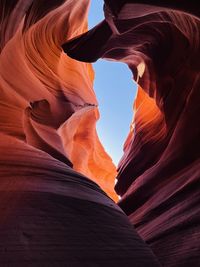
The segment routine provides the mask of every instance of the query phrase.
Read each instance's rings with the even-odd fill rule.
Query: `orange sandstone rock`
[[[112,161],[103,148],[100,142],[95,129],[96,123],[99,117],[96,97],[93,88],[94,73],[90,64],[73,60],[63,53],[61,47],[62,43],[87,30],[87,13],[89,1],[57,1],[48,3],[37,1],[14,1],[10,3],[2,1],[1,6],[2,14],[1,31],[0,80],[0,93],[1,97],[0,110],[1,114],[0,129],[1,133],[14,136],[32,146],[46,152],[52,156],[71,166],[76,170],[86,175],[98,183],[114,200],[118,199],[114,189],[114,182],[116,175],[116,169]]]

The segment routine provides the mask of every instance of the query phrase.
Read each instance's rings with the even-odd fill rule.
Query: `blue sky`
[[[132,109],[133,101],[135,97],[136,87],[132,79],[132,74],[125,64],[103,60],[99,60],[93,64],[95,72],[95,80],[94,87],[99,104],[99,108],[101,117],[97,124],[97,129],[100,139],[106,150],[112,158],[115,164],[117,165],[123,153],[123,144],[128,134],[131,120],[133,114]],[[91,0],[91,5],[89,15],[89,28],[94,26],[104,18],[103,11],[103,0]]]

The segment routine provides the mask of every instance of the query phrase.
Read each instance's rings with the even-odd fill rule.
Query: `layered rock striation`
[[[72,267],[87,266],[159,266],[158,261],[150,249],[138,235],[124,213],[115,203],[118,198],[114,190],[114,182],[116,174],[116,169],[100,142],[95,128],[96,122],[99,118],[98,105],[93,88],[94,73],[90,64],[76,61],[68,57],[62,50],[61,45],[68,40],[86,31],[87,27],[87,13],[89,1],[85,0],[75,1],[68,0],[46,1],[18,0],[1,0],[0,5],[0,30],[1,34],[0,49],[0,213],[0,266],[68,266]]]
[[[200,182],[200,131],[198,115],[200,111],[200,66],[199,62],[200,50],[200,35],[199,4],[188,1],[159,1],[133,1],[123,0],[119,1],[105,0],[105,20],[89,31],[63,45],[64,50],[72,57],[81,61],[92,62],[101,57],[126,63],[133,72],[134,79],[138,84],[138,91],[134,106],[134,118],[130,128],[130,132],[124,146],[124,154],[118,166],[117,183],[114,190],[121,196],[119,205],[129,217],[130,222],[134,225],[142,238],[148,243],[163,266],[171,267],[186,266],[192,265],[200,266],[199,250],[200,242],[199,188]]]

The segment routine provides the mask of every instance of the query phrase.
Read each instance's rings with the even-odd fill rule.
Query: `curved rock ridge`
[[[157,260],[149,248],[138,235],[123,212],[106,194],[98,185],[86,177],[75,171],[64,163],[56,159],[47,153],[28,144],[12,136],[0,134],[0,140],[5,141],[0,143],[0,166],[1,170],[0,177],[0,208],[1,212],[0,223],[0,266],[70,266],[74,267],[85,266],[89,267],[98,266],[138,266],[145,266],[156,267],[160,266]]]
[[[61,50],[61,44],[87,30],[87,14],[89,1],[68,1],[60,0],[54,1],[8,0],[1,0],[0,5],[1,20],[0,25],[1,34],[0,51],[0,112],[1,116],[0,127],[0,132],[17,138],[36,148],[46,152],[53,157],[87,176],[98,183],[110,197],[117,201],[118,197],[114,191],[114,185],[116,174],[116,168],[100,143],[96,130],[96,123],[99,118],[97,100],[93,88],[94,73],[91,64],[83,63],[71,59]]]
[[[160,265],[148,245],[140,238],[124,213],[114,201],[118,199],[114,189],[114,181],[116,174],[116,168],[100,143],[95,126],[99,117],[98,105],[93,88],[94,73],[90,64],[77,62],[66,56],[61,49],[61,43],[87,30],[87,13],[89,1],[53,1],[1,0],[0,5],[1,20],[0,25],[1,32],[0,53],[0,213],[0,266],[67,266],[74,267],[85,266],[89,267],[100,266],[148,266],[156,267]],[[97,184],[98,183],[106,191],[104,192]]]
[[[130,132],[124,146],[124,154],[119,164],[118,169],[117,183],[115,187],[116,191],[121,197],[119,205],[125,212],[140,235],[150,246],[162,265],[167,267],[199,266],[200,262],[199,254],[200,238],[200,196],[198,192],[200,181],[200,131],[198,115],[200,111],[200,66],[199,62],[200,52],[200,35],[199,4],[191,1],[139,1],[123,0],[119,1],[105,0],[105,20],[89,31],[63,45],[63,49],[72,57],[81,61],[92,62],[101,57],[126,63],[132,71],[135,81],[139,84],[138,93],[134,105],[134,118],[130,128]]]
[[[112,199],[117,200],[117,196],[114,190],[114,181],[116,174],[116,168],[100,143],[95,126],[99,116],[96,97],[93,88],[94,73],[90,64],[77,62],[66,56],[62,51],[61,47],[62,43],[87,30],[87,12],[89,1],[52,1],[2,0],[0,4],[1,21],[0,64],[0,210],[0,266],[67,266],[74,267],[85,266],[89,267],[100,266],[148,266],[156,267],[160,265],[150,249],[138,235],[124,213]],[[100,184],[104,191],[92,180]]]

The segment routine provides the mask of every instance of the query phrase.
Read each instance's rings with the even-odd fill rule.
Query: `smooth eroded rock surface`
[[[93,88],[94,73],[90,64],[76,61],[68,57],[62,50],[61,45],[68,40],[86,31],[87,27],[87,13],[89,1],[85,0],[73,1],[56,1],[2,0],[0,4],[0,30],[1,34],[0,49],[0,162],[0,266],[66,266],[71,267],[118,266],[155,267],[160,265],[148,245],[140,238],[124,213],[114,201],[119,200],[114,190],[114,182],[116,174],[116,168],[100,143],[95,126],[99,117],[98,105]]]
[[[119,205],[126,213],[140,235],[150,246],[162,265],[167,267],[200,266],[199,248],[200,244],[200,197],[199,193],[200,179],[200,129],[199,124],[200,104],[200,35],[199,4],[191,1],[135,1],[123,0],[119,1],[105,0],[105,20],[90,31],[66,43],[63,47],[67,54],[74,58],[82,61],[91,62],[101,57],[126,63],[132,71],[135,81],[139,84],[138,93],[134,105],[134,118],[130,128],[130,132],[124,146],[124,154],[119,164],[118,169],[117,183],[115,187],[116,191],[121,197]],[[87,46],[96,48],[87,51]],[[95,40],[101,40],[100,44]]]

